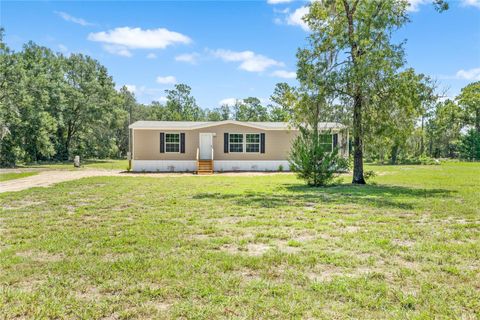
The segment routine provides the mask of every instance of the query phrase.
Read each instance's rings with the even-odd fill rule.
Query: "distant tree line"
[[[252,97],[237,100],[233,106],[224,105],[217,108],[203,109],[198,106],[189,86],[179,83],[171,90],[166,90],[167,99],[164,104],[154,101],[148,105],[138,103],[133,93],[128,91],[126,87],[116,90],[114,81],[105,67],[91,57],[81,54],[73,54],[66,56],[30,42],[24,45],[21,52],[13,52],[3,40],[3,30],[0,31],[0,166],[13,166],[19,163],[28,163],[42,161],[60,161],[70,159],[76,154],[86,158],[124,158],[128,150],[128,124],[138,120],[155,120],[214,121],[230,119],[245,121],[286,121],[288,112],[282,107],[280,99],[275,94],[271,97],[280,102],[265,106],[258,98]],[[281,84],[276,94],[281,94]]]
[[[293,115],[298,123],[309,123],[308,119],[339,121],[350,127],[353,164],[352,184],[365,184],[363,161],[398,163],[418,163],[430,161],[429,157],[458,157],[471,160],[480,159],[479,129],[480,97],[480,82],[473,83],[464,88],[459,96],[454,99],[441,102],[441,96],[437,92],[437,83],[429,77],[406,67],[404,42],[394,43],[393,34],[409,22],[409,2],[394,0],[373,1],[355,0],[333,0],[329,1],[313,1],[308,4],[308,12],[302,19],[310,30],[306,46],[297,50],[297,78],[300,85],[295,89],[299,94]],[[318,157],[312,163],[321,162],[327,158],[316,151],[315,142],[318,138],[310,125],[309,133],[303,137],[312,147],[305,149]],[[431,0],[436,11],[442,12],[449,9],[448,2],[443,0]],[[323,167],[335,168],[335,163]]]
[[[428,92],[428,98],[423,97],[412,105],[409,112],[396,113],[391,119],[391,123],[379,122],[372,124],[374,131],[366,137],[368,143],[365,147],[367,160],[385,163],[417,163],[425,161],[424,157],[435,158],[458,158],[466,160],[480,160],[480,82],[474,82],[462,89],[460,94],[453,99],[443,99],[425,87],[422,92]]]
[[[298,72],[300,87],[294,88],[285,83],[277,84],[268,104],[255,97],[240,98],[233,104],[207,109],[199,107],[188,85],[178,83],[172,90],[166,90],[166,103],[154,101],[149,104],[142,104],[137,101],[134,94],[125,87],[116,90],[114,81],[105,67],[91,57],[81,54],[73,54],[66,56],[30,42],[19,52],[12,51],[3,41],[3,30],[0,30],[0,167],[42,161],[60,161],[70,159],[75,155],[87,158],[124,158],[128,150],[128,124],[140,120],[220,121],[230,119],[242,121],[289,121],[293,124],[310,121],[309,106],[314,106],[315,121],[335,121],[345,124],[354,132],[354,106],[348,95],[344,97],[333,94],[335,90],[341,91],[342,73],[328,74],[322,72],[318,64],[313,68],[311,51],[301,49],[298,54]],[[456,99],[439,102],[439,95],[435,93],[435,84],[430,78],[408,69],[376,82],[372,81],[368,103],[363,108],[363,140],[362,149],[368,161],[398,163],[415,160],[424,157],[447,157],[480,160],[480,82],[473,83],[465,87]],[[320,62],[329,60],[325,55],[318,58]]]

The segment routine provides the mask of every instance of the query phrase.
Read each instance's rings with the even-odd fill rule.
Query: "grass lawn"
[[[128,160],[110,160],[81,160],[81,168],[94,169],[121,170],[126,170],[128,165]],[[44,163],[26,164],[19,167],[23,168],[47,169],[64,170],[79,170],[73,166],[73,161],[66,161],[64,162],[48,162]]]
[[[10,172],[8,173],[0,173],[0,182],[5,181],[11,180],[28,177],[31,176],[38,174],[38,172]]]
[[[284,174],[261,176],[202,176],[159,178],[137,177],[97,177],[62,183],[50,188],[38,188],[0,195],[0,314],[7,318],[189,318],[202,319],[235,318],[267,319],[278,318],[343,318],[412,319],[447,318],[478,319],[480,315],[480,163],[447,163],[440,166],[390,166],[368,167],[378,173],[374,185],[352,186],[347,183],[335,187],[316,189],[306,187],[292,175]]]

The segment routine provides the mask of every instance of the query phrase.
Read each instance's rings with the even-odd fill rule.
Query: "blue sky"
[[[137,2],[92,1],[84,2],[43,1],[35,2],[0,1],[0,24],[5,28],[7,44],[15,50],[21,50],[21,45],[30,40],[59,52],[88,54],[107,67],[117,86],[128,85],[135,93],[139,102],[147,103],[153,100],[164,100],[164,90],[172,87],[174,83],[185,83],[190,85],[199,105],[205,108],[217,107],[221,102],[230,102],[234,99],[255,96],[267,102],[277,82],[296,84],[295,76],[296,62],[295,55],[297,48],[305,45],[308,33],[300,18],[303,13],[306,2],[282,0],[259,1],[189,1],[173,2],[159,1]],[[446,90],[447,96],[453,97],[467,84],[480,79],[480,0],[462,0],[450,1],[450,10],[441,14],[435,11],[428,0],[411,0],[410,15],[412,22],[394,35],[396,40],[406,39],[407,66],[438,79],[441,90]]]

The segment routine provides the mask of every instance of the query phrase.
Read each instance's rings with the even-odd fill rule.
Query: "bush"
[[[377,176],[375,172],[372,170],[368,170],[370,171],[365,171],[364,173],[364,177],[365,181],[368,181],[372,179]]]
[[[460,157],[463,159],[472,161],[473,160],[480,160],[480,133],[474,129],[470,129],[465,135],[461,137],[460,146],[459,145]]]
[[[292,145],[289,160],[291,170],[297,173],[298,177],[306,181],[309,186],[324,186],[332,183],[338,175],[338,173],[343,171],[348,170],[348,160],[343,158],[338,155],[338,149],[334,149],[332,152],[325,150],[325,145],[321,144],[319,139],[318,132],[310,131],[303,129]]]

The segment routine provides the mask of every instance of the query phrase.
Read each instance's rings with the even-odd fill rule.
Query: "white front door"
[[[200,133],[199,139],[200,157],[201,160],[211,160],[212,158],[213,137],[213,133]]]

